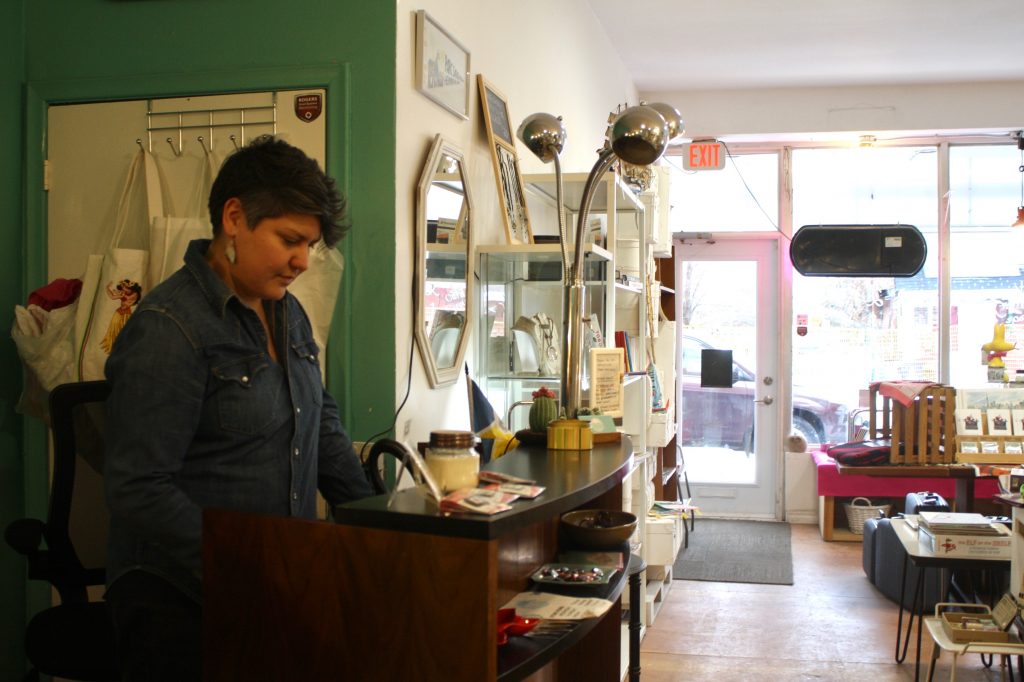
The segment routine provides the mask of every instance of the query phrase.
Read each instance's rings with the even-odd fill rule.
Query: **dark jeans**
[[[161,577],[136,569],[118,578],[110,588],[106,596],[115,630],[117,650],[123,681],[128,682],[175,682],[200,681],[202,677],[201,643],[202,637],[201,606]]]

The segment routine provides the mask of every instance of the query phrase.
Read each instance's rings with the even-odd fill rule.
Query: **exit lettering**
[[[716,170],[723,169],[725,165],[725,155],[722,142],[695,142],[684,146],[683,153],[684,168],[688,170]]]

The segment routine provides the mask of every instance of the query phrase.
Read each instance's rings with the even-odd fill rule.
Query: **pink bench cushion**
[[[948,499],[955,498],[955,480],[951,478],[891,477],[876,477],[865,475],[839,475],[835,461],[824,451],[817,450],[810,453],[817,469],[818,496],[839,497],[903,497],[909,492],[929,491],[937,493]],[[975,498],[980,499],[989,498],[999,492],[997,481],[993,478],[977,478],[975,482]]]

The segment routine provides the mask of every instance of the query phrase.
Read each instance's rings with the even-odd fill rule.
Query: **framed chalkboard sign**
[[[525,196],[525,191],[515,146],[507,99],[479,73],[477,78],[483,115],[492,158],[503,221],[509,244],[531,244],[533,240]]]

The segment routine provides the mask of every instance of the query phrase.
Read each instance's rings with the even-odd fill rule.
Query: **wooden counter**
[[[561,640],[515,640],[499,650],[495,640],[497,610],[517,593],[530,589],[529,575],[540,565],[554,559],[559,549],[559,515],[574,508],[622,508],[622,481],[632,466],[631,443],[625,438],[622,443],[596,446],[591,452],[549,451],[542,448],[520,448],[486,467],[535,480],[548,489],[537,499],[516,501],[512,511],[489,517],[471,515],[443,516],[415,490],[401,491],[389,511],[382,495],[338,508],[335,524],[210,510],[204,516],[204,661],[207,680],[467,680],[524,680],[620,680],[620,597],[625,577],[619,573],[606,595],[616,603],[603,618],[584,621]]]

